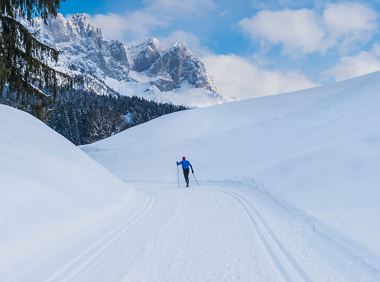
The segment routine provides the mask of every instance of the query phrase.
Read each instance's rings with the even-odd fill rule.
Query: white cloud
[[[309,88],[317,85],[300,73],[289,71],[268,70],[251,63],[250,60],[236,55],[219,55],[213,54],[211,50],[201,44],[199,38],[195,35],[182,30],[173,31],[169,36],[159,38],[162,49],[170,48],[174,42],[181,42],[197,55],[205,65],[207,70],[211,75],[219,93],[228,98],[239,99],[243,99],[276,94],[297,90]]]
[[[126,19],[126,27],[125,25],[126,30],[127,30],[136,34],[145,35],[147,35],[153,30],[160,27],[165,27],[169,24],[166,21],[159,19],[152,14],[144,11],[137,11],[127,14]]]
[[[328,30],[330,40],[335,43],[339,42],[340,50],[344,52],[357,48],[359,43],[368,41],[377,28],[377,16],[375,12],[369,8],[363,5],[355,3],[344,3],[342,4],[329,4],[323,13],[323,20]]]
[[[166,27],[168,23],[156,17],[152,14],[141,10],[129,13],[122,15],[112,13],[103,15],[104,14],[99,14],[91,17],[91,21],[97,26],[101,28],[104,36],[108,39],[117,39],[122,40],[128,38],[128,39],[135,38],[133,39],[147,37],[154,29],[162,27]]]
[[[348,56],[342,57],[336,65],[325,72],[326,76],[333,78],[337,81],[339,81],[370,73],[376,71],[380,71],[380,45],[375,45],[372,50],[368,51],[362,51],[358,54],[354,56]]]
[[[348,34],[360,32],[372,32],[376,27],[376,13],[369,8],[363,5],[355,3],[345,3],[343,4],[329,4],[323,13],[323,18],[325,23],[329,28],[333,32],[339,35],[342,34]]]
[[[120,15],[111,13],[109,14],[104,15],[102,14],[96,15],[90,18],[91,22],[97,27],[101,28],[104,37],[108,38],[109,39],[119,39],[123,38],[125,30],[126,22],[125,18]]]
[[[267,11],[261,11],[256,15],[249,19],[242,19],[239,23],[244,32],[248,34],[253,40],[257,39],[263,39],[272,43],[276,44],[280,43],[284,46],[286,50],[294,51],[295,50],[300,50],[305,53],[311,53],[322,49],[325,35],[325,33],[321,27],[316,15],[313,11],[305,9],[300,10]]]
[[[252,17],[243,19],[238,23],[241,28],[253,41],[260,40],[267,42],[274,45],[281,44],[284,48],[285,52],[299,52],[306,53],[324,52],[333,47],[338,47],[342,51],[350,49],[359,43],[368,41],[377,29],[377,17],[375,12],[365,5],[356,3],[343,3],[341,4],[330,4],[326,6],[322,13],[309,9],[271,11],[265,10],[258,13]]]
[[[91,19],[96,26],[102,29],[105,38],[110,39],[116,39],[126,41],[141,41],[151,36],[153,31],[160,28],[164,28],[170,26],[175,20],[192,16],[204,14],[206,12],[215,7],[214,0],[190,0],[186,1],[170,0],[145,0],[143,8],[131,12],[129,11],[122,12],[119,14],[112,13],[108,14],[100,14],[94,15]]]
[[[206,68],[212,76],[219,93],[228,98],[244,99],[256,97],[276,94],[303,89],[316,86],[316,84],[301,74],[294,72],[286,72],[264,69],[237,55],[210,55],[202,58]]]

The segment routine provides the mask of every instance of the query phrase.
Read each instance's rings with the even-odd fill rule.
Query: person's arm
[[[179,161],[176,162],[177,166],[178,166],[182,164],[182,161],[178,162]]]
[[[194,173],[193,167],[192,166],[190,162],[189,161],[190,168],[191,166],[192,173]]]

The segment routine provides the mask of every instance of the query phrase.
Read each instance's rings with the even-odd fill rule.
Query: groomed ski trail
[[[64,265],[64,267],[50,277],[47,281],[74,281],[83,272],[93,264],[95,260],[102,256],[105,252],[111,248],[111,245],[122,239],[125,235],[128,232],[152,209],[155,204],[157,197],[153,192],[144,192],[148,197],[146,201],[142,203],[141,208],[134,213],[128,216],[125,221],[120,223],[102,238],[98,241],[96,241],[70,261]]]
[[[99,227],[98,232],[91,232],[91,236],[84,237],[65,253],[52,255],[52,261],[26,273],[14,281],[100,281],[160,281],[164,282],[209,281],[364,281],[379,281],[379,272],[362,261],[336,242],[318,231],[312,222],[265,193],[244,185],[229,183],[202,183],[200,188],[177,188],[177,183],[138,182],[133,184],[136,188],[135,196],[130,199],[130,205],[114,214]]]
[[[222,182],[220,183],[209,183],[199,188],[168,190],[176,195],[177,209],[172,217],[146,245],[143,255],[124,277],[121,281],[377,281],[380,277],[378,271],[365,263],[358,257],[318,230],[310,219],[297,213],[282,203],[274,199],[269,195],[249,186]],[[153,188],[161,185],[152,184]]]
[[[246,199],[238,194],[230,191],[229,192],[220,190],[223,193],[230,196],[236,200],[247,213],[248,217],[251,219],[252,225],[255,230],[257,234],[257,238],[260,240],[263,247],[266,251],[268,255],[275,265],[281,276],[284,281],[311,281],[310,277],[309,277],[295,260],[290,256],[271,230],[267,225],[260,214],[253,205],[249,203]]]

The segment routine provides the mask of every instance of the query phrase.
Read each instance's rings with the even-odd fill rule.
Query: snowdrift
[[[65,236],[75,234],[78,239],[83,229],[103,216],[117,205],[131,196],[133,191],[120,180],[115,177],[67,140],[30,115],[6,106],[0,105],[0,184],[0,277],[11,280],[16,278],[7,276],[8,272],[13,274],[22,272],[27,274],[27,269],[39,261],[53,257],[60,247],[66,246]]]
[[[380,211],[380,132],[377,128],[380,123],[380,72],[368,75],[333,85],[285,94],[231,103],[167,115],[83,148],[92,157],[104,165],[112,172],[126,180],[148,180],[177,181],[175,161],[183,155],[187,156],[193,164],[198,177],[202,181],[238,181],[251,182],[253,187],[265,190],[294,211],[310,218],[321,231],[326,232],[380,269],[380,226],[378,218]]]

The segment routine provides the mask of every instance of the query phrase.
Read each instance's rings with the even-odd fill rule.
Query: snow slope
[[[186,111],[165,116],[82,148],[93,158],[123,179],[141,181],[177,181],[175,161],[183,155],[187,155],[194,166],[198,177],[205,186],[216,190],[217,183],[226,190],[239,191],[240,195],[234,197],[253,216],[253,207],[261,207],[268,215],[276,209],[295,220],[295,229],[306,224],[306,233],[315,234],[319,239],[310,239],[300,260],[305,262],[312,258],[310,249],[320,249],[336,271],[339,266],[345,278],[330,277],[331,281],[363,281],[379,279],[380,261],[380,226],[378,218],[380,211],[380,173],[380,133],[377,129],[380,119],[380,73],[374,73],[333,85],[286,94],[230,103],[207,108]],[[266,224],[272,223],[276,234],[289,241],[294,236],[293,231],[279,232],[283,224],[291,221],[267,219]],[[365,274],[369,268],[374,276],[370,280]],[[241,187],[234,183],[244,183],[251,188]],[[297,242],[292,243],[287,248],[295,248]],[[252,203],[254,197],[264,199]],[[151,254],[145,261],[153,258]],[[266,201],[273,203],[265,206]],[[163,279],[159,281],[176,281]]]
[[[89,236],[93,230],[99,231],[100,227],[95,227],[95,223],[101,222],[109,214],[113,214],[120,206],[124,207],[133,194],[133,189],[112,175],[71,143],[39,121],[30,115],[6,106],[0,105],[0,180],[0,281],[42,281],[38,277],[42,272],[35,270],[44,265],[44,271],[50,271],[49,265],[60,265],[66,252],[70,252],[72,247],[82,239]]]

